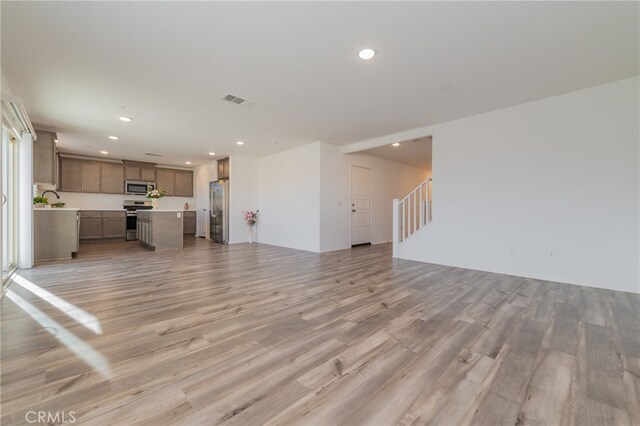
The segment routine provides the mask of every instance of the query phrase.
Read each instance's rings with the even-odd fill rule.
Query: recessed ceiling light
[[[59,141],[59,139],[55,138],[54,141],[56,143],[60,142]]]
[[[239,145],[244,145],[244,142],[242,141],[237,141],[236,144]]]
[[[119,140],[119,137],[115,136],[108,136],[109,139],[114,140]]]
[[[129,122],[133,121],[133,119],[129,117],[125,116],[120,116],[119,119],[120,120],[124,122]]]
[[[215,156],[215,152],[209,152],[210,157],[211,156]]]
[[[108,151],[106,151],[102,150],[101,152],[100,150],[100,153],[105,155],[109,154]]]
[[[392,146],[396,147],[400,146],[400,143],[396,142],[397,143],[393,143]]]
[[[185,164],[190,165],[191,165],[191,162],[189,161],[185,161]]]
[[[358,55],[359,55],[360,58],[364,60],[368,60],[372,58],[376,55],[376,51],[372,49],[368,48],[361,50]]]

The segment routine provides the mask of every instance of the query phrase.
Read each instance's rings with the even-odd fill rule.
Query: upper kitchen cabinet
[[[124,194],[124,169],[121,164],[109,163],[101,163],[100,184],[100,193],[120,194]]]
[[[64,157],[60,155],[59,168],[60,183],[59,189],[64,192],[78,192],[99,193],[124,194],[124,170],[122,164]]]
[[[185,197],[193,197],[193,171],[175,170],[175,195]]]
[[[217,161],[218,177],[219,180],[224,179],[229,179],[229,159],[228,157]]]
[[[161,189],[165,191],[165,195],[170,196],[175,195],[175,170],[162,168],[156,168],[156,188]]]
[[[193,197],[193,172],[189,170],[162,168],[156,168],[156,182],[157,188],[165,190],[165,195],[170,196]]]
[[[100,178],[101,176],[101,163],[94,161],[87,161],[83,160],[81,166],[81,188],[82,192],[87,192],[96,193],[101,192]]]
[[[59,189],[64,192],[81,192],[82,190],[81,178],[82,160],[64,157],[60,157],[59,166],[60,182]]]
[[[152,164],[148,164],[146,165],[141,167],[140,170],[141,181],[147,181],[152,182],[156,180],[156,170],[154,165]]]
[[[124,176],[126,180],[142,181],[147,182],[152,182],[156,181],[156,172],[155,165],[150,163],[124,161]]]
[[[37,139],[33,145],[33,178],[34,184],[47,185],[55,186],[57,183],[57,172],[56,149],[55,142],[56,136],[54,132],[40,130],[36,130]]]

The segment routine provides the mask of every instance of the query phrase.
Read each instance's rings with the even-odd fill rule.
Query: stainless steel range
[[[125,200],[123,206],[126,211],[126,240],[128,241],[137,239],[137,210],[148,210],[153,208],[150,201],[129,200]]]

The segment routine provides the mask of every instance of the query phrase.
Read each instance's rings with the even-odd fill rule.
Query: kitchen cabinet
[[[66,208],[52,208],[48,209],[34,209],[34,257],[35,261],[41,261],[59,259],[70,259],[79,250],[78,241],[78,223],[77,210]]]
[[[137,228],[136,226],[137,236],[136,234],[138,240],[142,245],[150,248],[154,247],[153,245],[152,232],[152,223],[150,217],[138,217],[137,220]]]
[[[33,184],[48,185],[56,186],[57,182],[57,165],[55,139],[55,133],[41,130],[36,130],[37,139],[33,144]]]
[[[98,239],[102,238],[102,220],[99,218],[84,218],[80,217],[80,223],[79,240]]]
[[[82,192],[81,177],[81,172],[82,162],[81,160],[63,157],[60,157],[59,165],[60,181],[60,190],[64,192]]]
[[[193,197],[193,172],[191,171],[175,170],[175,183],[174,188],[175,196],[189,197]]]
[[[196,211],[183,211],[183,234],[196,234]]]
[[[223,179],[229,179],[230,170],[229,163],[229,159],[228,157],[217,161],[218,179],[218,180]]]
[[[61,156],[59,160],[59,174],[60,176],[59,189],[64,192],[79,192],[120,194],[124,194],[124,172],[123,165],[119,163],[103,162],[99,161],[71,158]]]
[[[102,238],[126,238],[126,218],[102,218]]]
[[[156,182],[156,187],[164,190],[166,196],[194,197],[194,186],[193,171],[189,170],[156,167],[150,163],[140,163],[127,161],[123,163],[74,158],[60,155],[59,164],[59,189],[64,192],[77,192],[119,194],[124,194],[124,180],[130,180],[148,182]]]
[[[189,170],[172,169],[164,168],[156,168],[156,182],[157,188],[165,190],[165,195],[170,196],[193,197],[193,172]]]
[[[101,163],[100,180],[100,193],[120,194],[124,194],[124,186],[123,165],[112,163]]]
[[[169,196],[173,196],[175,193],[175,170],[162,168],[156,168],[156,188],[161,189],[165,191],[165,195]]]
[[[142,163],[126,161],[124,163],[124,176],[126,180],[142,181],[147,182],[154,182],[156,179],[156,172],[155,165],[150,163]]]
[[[150,165],[142,167],[141,166],[140,173],[140,177],[141,181],[147,181],[152,182],[156,180],[156,170],[154,165]]]
[[[137,237],[141,245],[152,250],[156,250],[179,249],[183,248],[183,212],[177,211],[139,210],[137,216]]]
[[[80,229],[79,236],[80,240],[116,238],[120,238],[124,239],[126,236],[126,213],[123,211],[90,211],[82,210],[80,213]]]
[[[100,179],[101,167],[100,163],[93,161],[87,161],[83,160],[81,164],[81,191],[83,192],[100,193]]]

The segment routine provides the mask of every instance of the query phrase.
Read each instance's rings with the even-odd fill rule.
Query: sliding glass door
[[[2,222],[1,236],[2,242],[2,281],[4,281],[16,266],[17,260],[17,153],[17,138],[11,138],[7,129],[3,125],[2,130],[2,144],[0,156],[1,160],[1,180],[2,192],[1,196],[2,210],[1,214]]]

